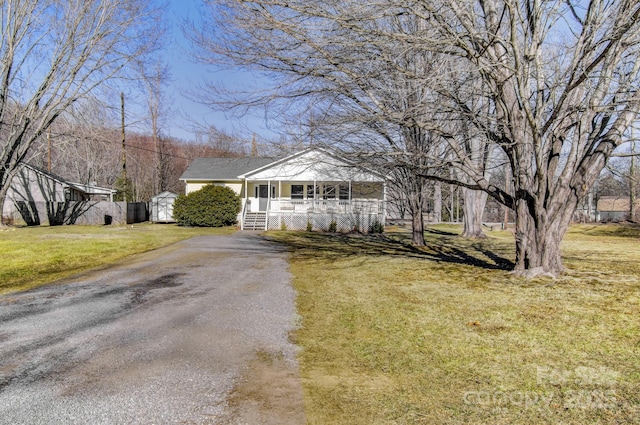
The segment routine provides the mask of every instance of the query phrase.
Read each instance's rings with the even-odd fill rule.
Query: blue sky
[[[238,85],[243,86],[253,82],[252,76],[246,73],[223,71],[216,71],[213,67],[194,63],[189,44],[183,35],[180,27],[183,20],[187,19],[197,21],[201,12],[202,0],[169,0],[166,15],[167,20],[171,26],[166,53],[166,60],[170,68],[173,78],[173,82],[167,89],[168,98],[172,100],[173,111],[171,120],[165,124],[164,131],[171,136],[187,140],[195,140],[195,135],[192,128],[195,124],[205,125],[210,124],[227,131],[246,134],[255,133],[259,135],[273,136],[273,132],[266,131],[264,121],[258,116],[245,117],[241,119],[231,117],[220,112],[216,112],[190,99],[188,93],[196,88],[205,81],[216,81],[228,86]]]

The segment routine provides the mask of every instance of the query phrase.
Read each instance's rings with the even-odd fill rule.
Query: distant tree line
[[[158,136],[140,131],[126,132],[126,144],[123,152],[121,138],[121,131],[114,120],[100,123],[75,123],[70,120],[59,120],[47,134],[37,139],[33,146],[29,156],[32,164],[74,182],[118,189],[117,197],[120,201],[127,190],[127,201],[148,201],[155,195],[164,191],[168,191],[180,194],[184,192],[184,184],[178,180],[188,166],[191,160],[198,157],[230,157],[247,156],[251,154],[251,142],[212,127],[196,141],[187,141],[162,135]],[[123,181],[123,153],[126,155],[127,182]]]

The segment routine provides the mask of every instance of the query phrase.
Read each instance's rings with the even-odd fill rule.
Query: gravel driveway
[[[296,325],[294,294],[287,269],[286,254],[254,233],[240,232],[233,235],[198,237],[136,257],[115,267],[79,276],[69,281],[27,292],[0,297],[0,424],[296,424],[304,422],[301,385],[295,360],[295,347],[287,338]]]

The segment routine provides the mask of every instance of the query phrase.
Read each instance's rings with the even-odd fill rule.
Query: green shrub
[[[334,220],[332,220],[329,225],[328,232],[333,233],[335,233],[337,230],[337,222]]]
[[[182,195],[177,198],[174,204],[173,216],[177,223],[184,226],[211,227],[221,227],[235,224],[237,220],[237,215],[241,209],[241,200],[231,188],[220,186],[208,185],[197,191],[192,192],[187,195]]]
[[[307,224],[306,230],[309,232],[311,232],[313,230],[313,226],[311,221],[308,221]]]
[[[368,233],[372,234],[376,233],[380,234],[384,232],[384,226],[380,221],[376,220],[369,226],[369,228]]]

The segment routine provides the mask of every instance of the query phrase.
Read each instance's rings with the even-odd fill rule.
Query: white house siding
[[[266,228],[277,228],[306,229],[309,224],[314,229],[330,229],[333,221],[339,230],[346,231],[358,229],[366,231],[372,224],[384,222],[385,181],[383,175],[358,168],[355,164],[321,148],[310,148],[306,151],[278,160],[258,160],[254,158],[228,159],[218,158],[198,159],[193,162],[180,179],[186,182],[186,193],[198,190],[206,184],[217,184],[232,187],[243,199],[242,212],[238,219],[244,221],[248,228],[254,228],[257,222],[261,227],[266,216]],[[302,195],[292,199],[292,185],[303,185]],[[268,195],[260,197],[259,188],[269,185]]]
[[[234,192],[240,196],[243,196],[243,183],[236,181],[218,181],[214,182],[208,181],[188,181],[186,184],[186,194],[202,189],[205,186],[209,184],[213,184],[217,186],[222,186],[231,188]]]

